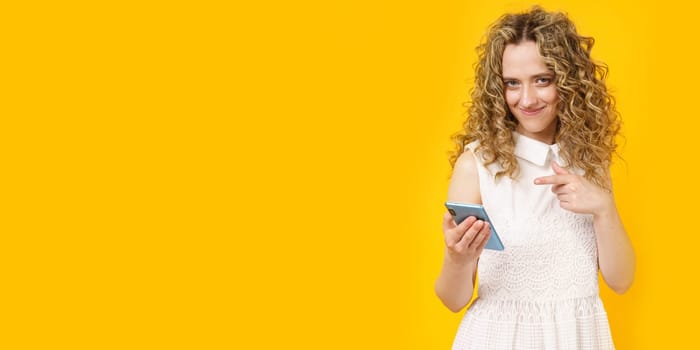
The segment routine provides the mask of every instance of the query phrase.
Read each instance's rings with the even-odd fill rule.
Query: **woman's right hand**
[[[448,254],[451,260],[455,263],[459,264],[476,263],[490,237],[490,228],[488,223],[471,216],[466,219],[457,225],[449,212],[446,212],[443,220],[443,231]]]

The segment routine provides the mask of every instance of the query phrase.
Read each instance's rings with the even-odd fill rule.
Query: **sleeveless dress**
[[[535,177],[554,175],[551,165],[552,159],[565,166],[560,158],[558,145],[549,145],[514,132],[515,152],[520,168],[520,175],[515,181],[506,176],[496,180],[493,175],[499,166],[492,163],[487,169],[475,151],[477,142],[466,145],[476,157],[483,204],[505,247],[504,251],[484,250],[478,262],[478,297],[466,312],[459,326],[452,349],[614,349],[606,312],[599,296],[597,250],[592,215],[576,214],[562,209],[555,194],[551,192],[551,185],[534,185]]]

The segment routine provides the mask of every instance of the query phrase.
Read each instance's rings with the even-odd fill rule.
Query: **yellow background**
[[[528,8],[531,3],[519,1],[370,1],[258,2],[254,5],[231,2],[26,2],[1,7],[2,50],[0,150],[2,172],[0,348],[122,349],[127,348],[250,349],[277,348],[322,349],[448,349],[461,317],[442,306],[432,291],[443,255],[441,221],[449,171],[446,152],[452,148],[448,137],[459,129],[473,75],[474,49],[488,25],[504,12]],[[582,34],[596,37],[594,56],[610,65],[609,86],[617,97],[626,136],[614,173],[618,205],[638,254],[638,278],[629,293],[619,297],[602,285],[601,289],[618,349],[684,348],[696,343],[695,319],[700,312],[695,281],[698,255],[696,163],[698,82],[696,9],[669,0],[655,7],[632,1],[541,1],[546,9],[567,11]]]

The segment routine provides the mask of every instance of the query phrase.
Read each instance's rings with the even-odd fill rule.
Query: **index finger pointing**
[[[567,175],[553,175],[549,176],[541,177],[535,179],[534,182],[537,185],[558,184],[566,184],[570,182],[569,176]]]

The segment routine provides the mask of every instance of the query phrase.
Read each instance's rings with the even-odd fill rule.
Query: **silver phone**
[[[478,219],[489,223],[491,234],[489,240],[485,246],[485,249],[496,250],[500,251],[504,250],[504,246],[500,238],[497,233],[492,221],[489,218],[483,205],[451,202],[447,201],[445,205],[450,213],[453,217],[454,221],[458,224],[470,216],[474,216]]]

